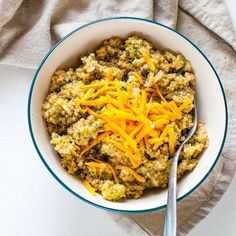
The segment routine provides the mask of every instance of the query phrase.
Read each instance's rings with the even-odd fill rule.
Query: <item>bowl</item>
[[[227,129],[227,108],[225,94],[220,79],[211,63],[201,50],[188,39],[176,31],[162,24],[139,18],[125,17],[115,17],[94,21],[78,28],[67,35],[53,47],[46,55],[39,66],[33,79],[29,95],[28,104],[28,120],[29,128],[33,142],[39,156],[46,167],[50,172],[63,187],[80,199],[95,206],[112,211],[123,213],[143,213],[161,209],[166,206],[167,196],[167,190],[157,191],[150,191],[138,199],[132,199],[121,202],[112,202],[104,200],[99,194],[92,196],[84,187],[82,183],[66,172],[61,165],[58,156],[50,143],[50,138],[46,128],[45,123],[42,117],[41,106],[48,92],[51,77],[57,68],[64,68],[75,65],[79,55],[83,53],[87,53],[93,50],[104,40],[113,36],[127,37],[132,34],[136,33],[153,42],[156,47],[160,48],[164,48],[182,53],[187,59],[191,61],[196,77],[196,95],[199,117],[199,119],[205,123],[209,137],[209,147],[205,150],[200,159],[198,164],[194,170],[178,182],[178,200],[183,199],[197,189],[204,181],[211,172],[220,156],[224,145]]]

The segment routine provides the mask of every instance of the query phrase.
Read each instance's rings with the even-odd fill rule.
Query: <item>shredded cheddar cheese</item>
[[[154,71],[155,69],[155,67],[151,59],[149,53],[148,55],[147,51],[143,50],[142,53],[144,59],[148,66],[151,71]]]
[[[137,168],[140,164],[136,158],[134,154],[133,154],[131,149],[127,149],[125,153],[125,156],[128,157],[131,163],[134,168]]]
[[[164,102],[167,102],[165,98],[163,96],[159,89],[159,88],[157,84],[155,85],[156,91],[157,93]]]
[[[94,162],[89,162],[85,163],[85,165],[98,168],[105,167],[106,167],[106,164]]]
[[[150,102],[146,104],[146,107],[145,116],[149,116],[148,115],[151,109],[153,100],[153,97],[151,97],[149,101]]]
[[[132,169],[126,166],[121,165],[117,165],[115,168],[119,170],[125,170],[135,177],[136,180],[142,183],[146,182],[145,181],[145,178],[140,175],[137,173]]]
[[[85,95],[84,94],[83,100],[85,100],[91,97],[92,97],[93,94],[95,89],[93,88],[89,88]]]
[[[116,80],[112,81],[113,73],[113,68],[108,68],[105,77],[105,81],[96,81],[89,85],[80,85],[80,87],[86,90],[84,97],[75,101],[76,104],[81,110],[95,116],[103,122],[104,133],[100,135],[87,146],[80,154],[82,156],[94,146],[101,141],[107,142],[113,145],[128,158],[132,167],[135,168],[139,167],[143,162],[140,150],[143,152],[144,148],[148,148],[153,147],[154,150],[158,148],[164,142],[168,142],[170,155],[173,156],[175,148],[175,132],[173,128],[170,124],[174,120],[182,118],[182,111],[191,104],[191,100],[188,98],[178,107],[174,101],[167,101],[162,94],[157,84],[152,87],[143,88],[135,90],[128,84],[124,90],[122,87],[122,82]],[[143,51],[142,54],[150,70],[154,71],[154,66],[150,57],[146,51]],[[136,71],[132,73],[142,85],[144,78]],[[104,108],[98,114],[89,108],[97,106],[103,106]],[[153,98],[156,94],[160,97],[161,102],[153,101]],[[114,140],[110,134],[120,138],[120,142]],[[130,103],[129,101],[134,98],[139,100],[135,103]],[[88,165],[91,165],[103,167],[96,162]]]
[[[114,145],[115,147],[124,152],[125,150],[124,146],[120,143],[114,140],[110,139],[109,139],[106,141]]]
[[[143,124],[142,123],[133,128],[129,134],[131,138],[132,137],[133,138],[138,131],[143,127]]]
[[[138,80],[140,84],[143,84],[143,80],[142,76],[137,72],[132,73],[134,74],[134,75]]]
[[[164,139],[167,135],[169,131],[171,128],[171,126],[169,125],[167,125],[160,136],[161,139]]]
[[[110,92],[110,90],[114,90],[116,88],[113,86],[105,86],[101,88],[92,96],[94,98],[98,96],[98,95],[103,93],[109,90]]]
[[[147,149],[151,148],[150,147],[150,145],[149,141],[148,136],[144,136],[144,142]]]
[[[138,143],[143,139],[146,134],[148,134],[149,130],[150,130],[149,127],[148,127],[144,125],[137,135],[136,138],[136,143]]]
[[[91,158],[95,161],[94,162],[90,162],[84,163],[88,166],[91,166],[97,168],[102,168],[106,166],[111,170],[113,176],[115,181],[117,182],[115,183],[119,183],[119,181],[114,169],[111,165],[102,161],[98,160],[94,158]]]
[[[95,190],[96,189],[92,187],[89,182],[85,179],[83,179],[82,182],[83,184],[86,188],[91,194],[92,195],[94,196],[96,194]]]
[[[98,143],[104,139],[111,133],[108,132],[106,132],[102,134],[92,141],[89,146],[86,147],[80,154],[80,156],[84,156],[82,155],[88,151]]]
[[[169,136],[169,151],[171,156],[175,155],[174,154],[175,144],[175,136],[174,129],[172,128],[170,128],[168,132]]]
[[[111,80],[113,73],[113,68],[109,68],[106,73],[106,80],[109,81]]]
[[[145,110],[147,103],[147,95],[145,90],[142,90],[141,102],[140,107],[140,112],[142,112],[142,114]]]
[[[187,98],[184,102],[179,108],[180,111],[184,110],[186,107],[190,105],[192,101],[191,100],[190,98]]]
[[[106,123],[107,121],[108,126],[107,126],[110,130],[114,130],[120,134],[130,145],[133,149],[136,149],[137,148],[137,144],[135,142],[129,135],[130,134],[125,133],[127,132],[125,131],[115,123],[109,119],[105,116],[102,117],[102,118]]]
[[[139,143],[140,147],[143,153],[144,149],[144,143],[143,138]]]

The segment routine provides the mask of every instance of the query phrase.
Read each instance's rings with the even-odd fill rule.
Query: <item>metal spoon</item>
[[[194,134],[196,130],[197,126],[197,112],[196,103],[194,99],[194,104],[195,104],[194,108],[193,121],[193,126],[189,132],[186,138],[181,144],[176,151],[172,161],[169,179],[168,190],[168,195],[166,211],[165,219],[164,236],[176,236],[176,230],[177,226],[176,221],[177,223],[176,210],[176,198],[177,178],[177,173],[178,161],[180,153],[184,145]]]

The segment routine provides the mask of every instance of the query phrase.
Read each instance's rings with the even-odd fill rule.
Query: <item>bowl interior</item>
[[[143,195],[140,199],[134,200],[127,200],[123,202],[111,202],[104,200],[98,193],[95,197],[90,195],[81,183],[66,172],[61,166],[57,156],[49,142],[49,136],[46,130],[45,124],[41,115],[41,106],[48,91],[50,78],[57,68],[64,68],[75,65],[80,54],[91,52],[94,49],[105,39],[115,36],[126,37],[136,33],[152,41],[156,47],[169,49],[177,52],[181,52],[192,64],[195,72],[197,82],[196,87],[197,103],[200,121],[205,122],[209,137],[209,147],[204,152],[198,164],[195,169],[178,183],[178,198],[182,198],[195,189],[203,180],[210,171],[214,164],[221,150],[226,130],[226,107],[223,92],[216,74],[204,56],[187,40],[175,32],[163,26],[139,19],[125,18],[120,18],[101,21],[86,26],[76,31],[68,36],[61,42],[47,55],[36,74],[32,88],[29,107],[29,121],[36,147],[42,159],[47,166],[66,188],[88,201],[100,206],[115,210],[128,211],[145,211],[162,207],[166,204],[167,191],[153,191]]]

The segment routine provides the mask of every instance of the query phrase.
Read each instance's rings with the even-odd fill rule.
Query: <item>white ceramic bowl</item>
[[[93,50],[105,39],[115,36],[127,37],[132,34],[137,33],[153,42],[159,48],[166,48],[183,54],[192,63],[197,81],[196,85],[197,103],[200,120],[205,122],[209,137],[209,146],[204,152],[198,164],[195,169],[178,183],[178,200],[183,199],[199,187],[211,172],[220,156],[224,144],[227,128],[227,109],[225,95],[219,78],[214,68],[202,51],[189,40],[185,37],[177,32],[165,26],[158,23],[142,19],[127,17],[118,17],[114,18],[104,19],[89,23],[73,31],[56,44],[47,54],[41,63],[34,77],[30,91],[28,105],[28,117],[29,127],[33,142],[38,153],[41,159],[47,168],[51,173],[66,189],[79,198],[93,205],[109,210],[126,213],[142,213],[160,209],[165,207],[167,196],[167,191],[152,191],[144,195],[139,199],[126,200],[125,202],[112,202],[104,200],[99,194],[92,197],[80,182],[68,174],[61,166],[57,156],[49,142],[49,138],[41,112],[41,106],[48,91],[50,82],[50,78],[57,68],[64,68],[75,64],[79,54],[89,52]]]

